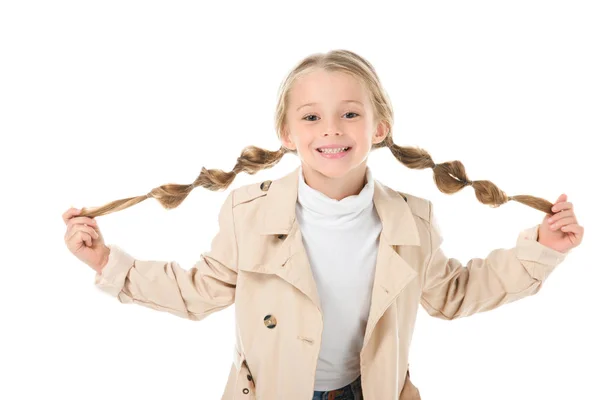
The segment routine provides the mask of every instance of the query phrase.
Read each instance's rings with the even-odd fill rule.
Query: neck
[[[302,168],[302,174],[307,185],[314,189],[319,191],[332,199],[341,200],[346,197],[354,195],[358,195],[366,184],[366,160],[364,162],[341,177],[336,177],[332,178],[312,169],[303,163]]]

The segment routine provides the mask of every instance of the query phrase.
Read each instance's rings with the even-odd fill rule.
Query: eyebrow
[[[342,103],[355,103],[359,104],[364,107],[363,103],[359,101],[353,100],[343,100]],[[297,108],[297,112],[298,111],[302,108],[307,106],[311,106],[317,104],[316,102],[311,102],[313,103],[308,103],[301,106]]]

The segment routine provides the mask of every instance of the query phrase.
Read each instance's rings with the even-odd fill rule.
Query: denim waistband
[[[352,382],[345,386],[341,388],[328,391],[314,391],[313,398],[312,400],[363,400],[361,382],[361,375]]]

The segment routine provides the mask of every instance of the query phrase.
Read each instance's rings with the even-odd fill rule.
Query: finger
[[[562,218],[569,216],[574,216],[574,213],[572,209],[566,209],[568,210],[563,210],[555,214],[548,218],[547,222],[550,224],[557,221]]]
[[[91,233],[90,229],[94,229],[88,226],[84,225],[79,224],[81,225],[74,225],[70,230],[69,229],[65,235],[65,242],[70,242],[75,240],[79,237],[76,235],[80,232],[87,232],[88,234],[92,234]]]
[[[74,232],[68,240],[67,244],[68,244],[70,248],[75,246],[78,245],[83,242],[87,246],[91,246],[92,244],[92,240],[90,234],[86,232],[79,230]]]
[[[69,238],[73,236],[74,233],[81,229],[86,230],[86,228],[99,229],[97,225],[95,224],[86,224],[81,223],[77,224],[68,224],[67,229],[66,233],[65,231],[65,236]]]
[[[566,201],[567,197],[567,195],[563,193],[563,194],[560,195],[557,200],[556,203],[562,202]]]
[[[87,234],[92,236],[97,239],[99,238],[99,233],[92,227],[84,225],[78,224],[80,225],[74,225],[70,231],[65,235],[65,239],[67,242],[70,241],[75,238],[76,235],[80,232],[86,232]]]
[[[95,219],[87,217],[73,217],[68,221],[67,226],[70,227],[74,225],[80,224],[84,224],[91,225],[97,227],[97,222]]]
[[[92,247],[92,240],[91,236],[88,233],[81,231],[79,233],[83,241],[86,245],[88,247]]]
[[[562,227],[563,226],[576,223],[574,217],[565,217],[567,218],[562,218],[551,225],[550,224],[550,228],[553,230],[556,230]]]
[[[570,202],[559,202],[561,203],[557,203],[552,207],[552,211],[555,212],[565,209],[571,209],[573,208],[573,204]]]
[[[66,224],[70,218],[71,218],[75,215],[79,214],[81,210],[73,207],[71,208],[70,208],[65,212],[64,212],[62,216],[63,220],[65,223]]]
[[[560,228],[564,232],[570,232],[575,233],[575,234],[580,236],[583,235],[584,231],[584,227],[580,225],[576,224],[569,224],[571,225],[567,225]]]
[[[559,201],[555,203],[552,208],[552,211],[559,211],[565,207],[565,201]]]
[[[95,229],[92,227],[88,227],[91,234],[92,234],[93,238],[98,239],[100,236],[99,232]]]

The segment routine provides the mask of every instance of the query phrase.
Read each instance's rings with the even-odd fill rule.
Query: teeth
[[[338,153],[344,151],[345,151],[350,147],[347,147],[343,148],[333,148],[319,149],[320,152],[324,153],[333,154]]]

